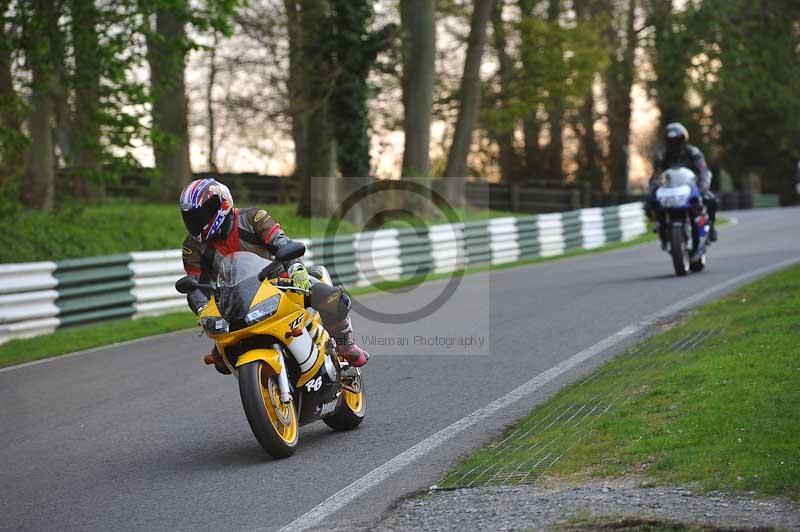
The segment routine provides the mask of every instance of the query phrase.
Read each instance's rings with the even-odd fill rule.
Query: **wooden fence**
[[[471,182],[466,183],[466,196],[468,204],[477,208],[535,214],[566,211],[590,207],[604,207],[642,201],[645,196],[592,190],[590,184],[579,182],[566,183],[557,181],[532,179],[518,184]],[[299,189],[296,179],[286,177],[253,173],[197,173],[194,178],[212,177],[228,185],[238,200],[260,204],[291,203],[298,201]],[[726,210],[770,207],[779,205],[779,198],[775,195],[729,192],[720,194],[721,209]],[[119,185],[108,188],[111,196],[144,197],[148,186],[147,178],[139,176],[124,176]],[[442,188],[440,183],[433,182],[433,187],[438,190]]]

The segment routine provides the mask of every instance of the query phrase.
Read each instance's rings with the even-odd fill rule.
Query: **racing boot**
[[[716,242],[718,238],[717,231],[715,225],[717,208],[718,210],[719,201],[718,197],[708,190],[704,195],[703,198],[704,203],[706,203],[710,229],[709,230],[708,239],[711,242]]]
[[[365,365],[369,358],[369,353],[355,344],[350,316],[346,319],[330,327],[329,332],[336,345],[337,354],[345,359],[352,367],[360,367]]]
[[[217,350],[215,345],[212,353],[208,354],[203,357],[203,360],[206,365],[214,365],[215,369],[220,373],[224,375],[230,375],[231,371],[224,362],[220,354]]]

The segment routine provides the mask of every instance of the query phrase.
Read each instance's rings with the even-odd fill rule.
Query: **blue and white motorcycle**
[[[659,176],[659,186],[655,195],[660,211],[658,219],[660,224],[659,232],[662,242],[662,246],[671,256],[676,275],[683,276],[690,272],[701,272],[706,264],[706,252],[708,244],[709,221],[699,188],[696,183],[696,177],[693,171],[685,167],[675,167],[667,170]]]

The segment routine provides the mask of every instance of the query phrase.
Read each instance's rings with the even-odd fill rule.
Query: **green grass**
[[[77,205],[58,209],[51,213],[27,211],[4,221],[4,229],[0,234],[0,263],[39,261],[153,250],[178,249],[186,235],[176,204],[160,204],[136,202],[120,199],[109,199],[100,204]],[[265,207],[292,238],[323,237],[330,222],[327,218],[305,218],[296,216],[294,204],[279,204]],[[511,214],[499,211],[460,209],[456,212],[462,220],[483,219]],[[358,227],[344,220],[338,228],[339,234],[356,232]],[[410,225],[405,219],[391,220],[386,226],[402,227]],[[446,223],[444,217],[432,217],[425,219],[427,223]]]
[[[33,338],[12,340],[0,346],[0,367],[7,366],[109,344],[194,327],[196,322],[189,312],[179,312],[151,318],[144,318],[136,320],[119,320],[57,330],[53,333]],[[468,268],[462,273],[469,274],[501,269],[613,250],[634,245],[653,240],[656,236],[651,233],[647,233],[634,240],[616,243],[594,250],[573,250],[561,256],[542,258],[535,258],[499,265],[479,265]],[[355,296],[382,291],[388,292],[392,290],[439,279],[448,278],[451,274],[432,274],[425,276],[421,276],[381,283],[366,287],[355,287],[347,291]]]
[[[499,440],[470,455],[439,484],[445,487],[498,483],[531,482],[545,476],[578,480],[588,477],[617,477],[628,474],[646,475],[656,483],[677,484],[695,483],[706,490],[752,491],[800,500],[800,282],[800,266],[795,266],[741,289],[717,302],[707,304],[684,322],[630,350],[597,370],[590,378],[565,389],[529,414]],[[693,349],[678,349],[676,342],[717,331]],[[528,476],[508,477],[507,473],[519,466]],[[549,452],[560,460],[540,460]]]
[[[100,204],[58,210],[50,214],[34,211],[24,213],[8,221],[4,231],[0,233],[0,263],[51,260],[141,251],[171,249],[179,248],[186,235],[177,205],[144,203],[121,200],[107,200]],[[303,218],[296,216],[292,205],[275,205],[270,207],[270,212],[282,225],[288,234],[298,238],[323,235],[327,224],[327,218]],[[340,230],[348,233],[356,228],[344,221]]]
[[[116,320],[95,324],[61,329],[49,334],[31,338],[16,339],[0,345],[0,367],[8,366],[101,346],[189,328],[197,325],[196,319],[188,309],[184,312],[167,314],[157,317],[150,317],[133,320]]]

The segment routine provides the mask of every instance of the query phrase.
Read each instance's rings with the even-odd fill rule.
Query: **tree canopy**
[[[19,204],[47,210],[64,198],[100,198],[106,185],[129,173],[150,178],[152,197],[171,198],[177,188],[199,170],[271,169],[295,177],[303,191],[299,211],[309,213],[314,201],[331,202],[329,193],[311,196],[310,178],[319,176],[435,178],[446,173],[457,185],[468,178],[519,183],[529,180],[584,181],[596,191],[627,192],[645,180],[665,122],[682,121],[715,170],[725,169],[739,189],[779,193],[787,203],[795,200],[791,176],[800,154],[800,5],[790,0],[694,0],[687,2],[650,0],[135,0],[0,0],[0,209],[8,214]],[[464,199],[458,185],[450,194],[457,203]]]

